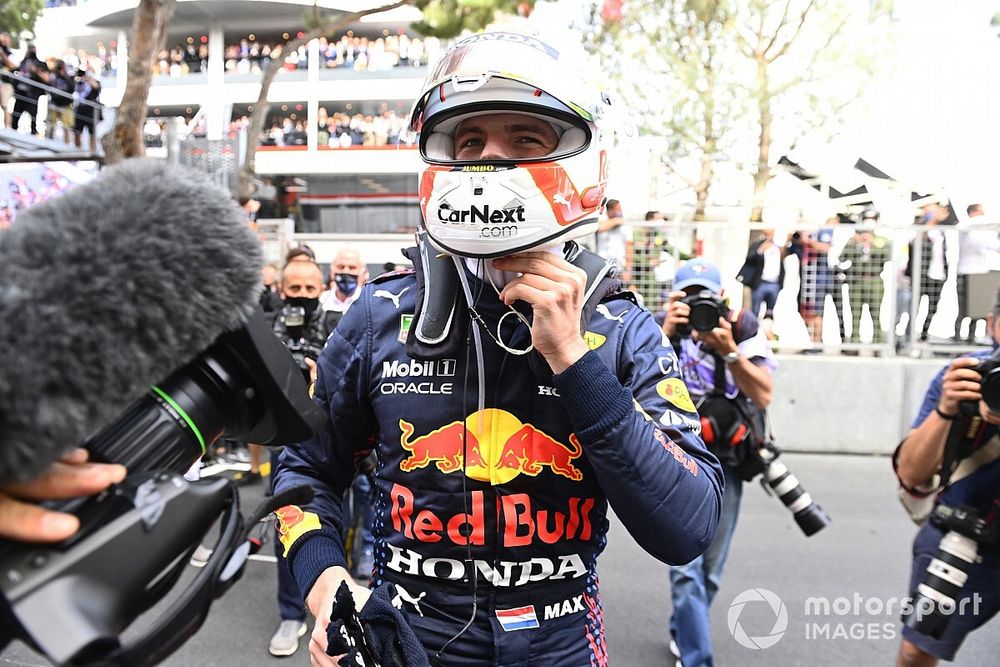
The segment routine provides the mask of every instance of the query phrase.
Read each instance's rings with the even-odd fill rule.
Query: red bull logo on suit
[[[401,445],[411,455],[400,463],[400,469],[407,472],[426,467],[433,463],[444,474],[463,470],[471,478],[496,485],[507,483],[520,474],[537,476],[545,469],[574,481],[582,481],[583,473],[573,462],[582,455],[582,448],[574,433],[569,436],[569,444],[563,444],[532,425],[521,422],[516,416],[504,410],[489,408],[472,414],[463,421],[456,421],[413,438],[414,424],[400,418]]]

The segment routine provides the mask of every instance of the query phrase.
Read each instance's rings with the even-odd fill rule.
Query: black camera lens
[[[712,292],[708,290],[703,290],[696,294],[685,297],[682,301],[690,307],[689,322],[692,329],[702,332],[709,332],[718,326],[719,317],[726,317],[726,310],[724,302]]]
[[[692,328],[698,331],[710,331],[717,327],[719,317],[718,310],[712,303],[700,303],[692,307],[689,318]]]
[[[812,502],[805,508],[794,514],[793,517],[800,528],[806,536],[810,536],[818,532],[831,523],[829,515],[816,503]]]
[[[299,441],[311,435],[325,418],[306,393],[307,384],[293,378],[297,374],[284,349],[258,312],[240,329],[224,334],[197,358],[171,375],[126,409],[118,419],[90,437],[85,444],[94,461],[122,463],[132,472],[165,468],[181,473],[206,452],[209,445],[222,436],[258,443],[276,445]]]
[[[805,535],[810,536],[818,532],[831,523],[829,515],[813,500],[811,496],[802,486],[796,476],[789,471],[779,458],[774,458],[767,465],[765,472],[765,481],[787,508],[793,513],[793,517]]]

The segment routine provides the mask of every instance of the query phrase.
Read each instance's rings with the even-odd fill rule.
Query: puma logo
[[[392,600],[392,604],[398,609],[402,609],[402,602],[406,602],[412,605],[417,613],[422,617],[424,616],[420,607],[420,600],[426,595],[426,591],[422,592],[415,598],[411,595],[400,585],[396,582],[395,586],[397,594]]]
[[[596,308],[596,312],[600,313],[605,319],[616,321],[620,323],[624,324],[623,318],[627,310],[621,314],[617,316],[613,315],[605,304],[599,304]]]
[[[394,304],[396,309],[399,310],[399,298],[411,287],[406,287],[397,294],[394,294],[386,290],[382,289],[375,291],[373,296],[385,298],[391,300]]]
[[[552,198],[553,203],[558,204],[569,207],[570,205],[570,201],[566,200],[564,196],[560,193],[555,193]]]

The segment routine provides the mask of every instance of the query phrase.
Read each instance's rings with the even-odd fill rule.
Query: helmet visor
[[[542,91],[564,104],[586,122],[595,122],[599,99],[586,99],[586,93],[590,88],[577,73],[575,68],[567,64],[556,49],[533,37],[512,33],[484,33],[471,36],[457,43],[445,53],[426,79],[421,96],[416,102],[411,113],[410,130],[420,131],[429,94],[443,84],[450,83],[449,88],[456,92],[474,92],[494,77],[513,80]]]

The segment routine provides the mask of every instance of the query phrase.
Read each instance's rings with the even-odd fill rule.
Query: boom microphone
[[[259,244],[228,192],[206,181],[204,174],[152,160],[131,160],[104,170],[91,182],[27,210],[13,227],[0,234],[0,433],[0,483],[33,478],[51,462],[113,419],[122,409],[208,347],[221,333],[241,328],[256,308],[262,259]]]
[[[204,175],[151,161],[136,161],[106,170],[91,183],[29,210],[0,241],[0,483],[33,477],[62,452],[81,443],[95,460],[122,463],[130,472],[124,482],[99,495],[56,505],[79,516],[81,530],[59,545],[0,542],[0,600],[5,601],[23,639],[57,663],[147,665],[163,660],[199,628],[212,601],[238,579],[249,551],[235,486],[229,480],[189,483],[180,476],[220,436],[273,445],[307,439],[322,423],[324,415],[309,397],[304,380],[290,353],[271,331],[258,307],[260,246],[227,192],[204,181]],[[194,547],[220,514],[224,513],[212,557],[183,593],[135,641],[123,641],[122,631],[174,587]]]

